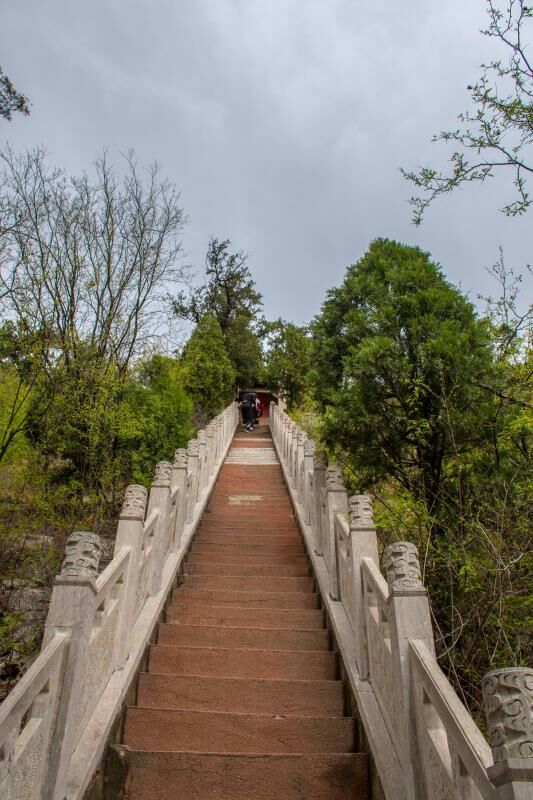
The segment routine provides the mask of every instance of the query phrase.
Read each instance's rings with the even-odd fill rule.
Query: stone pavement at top
[[[159,625],[157,642],[151,646],[147,671],[139,675],[137,705],[127,710],[123,739],[127,752],[126,799],[137,800],[367,800],[367,756],[356,752],[354,720],[345,714],[343,685],[308,561],[268,430],[265,424],[251,434],[237,433],[187,558],[184,575],[167,608],[166,621]]]

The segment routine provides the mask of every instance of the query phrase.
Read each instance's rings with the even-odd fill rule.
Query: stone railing
[[[235,403],[213,420],[185,449],[176,451],[174,463],[161,462],[156,465],[154,481],[149,492],[142,486],[128,486],[120,516],[113,559],[102,573],[98,574],[100,539],[94,533],[76,532],[69,537],[61,572],[55,579],[41,653],[0,707],[0,799],[12,800],[81,800],[104,755],[109,736],[135,677],[151,637],[211,491],[237,425],[237,408]]]
[[[533,800],[533,670],[524,668],[501,669],[490,673],[482,681],[491,746],[489,746],[437,663],[427,593],[422,583],[417,550],[410,542],[396,542],[386,547],[382,559],[386,576],[382,576],[370,497],[363,494],[348,498],[341,470],[315,457],[315,446],[284,412],[272,403],[270,421],[274,442],[346,672],[383,791],[388,800]]]

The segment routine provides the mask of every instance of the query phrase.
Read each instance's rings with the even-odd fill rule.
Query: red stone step
[[[152,645],[150,649],[149,662],[149,671],[193,675],[280,679],[333,680],[337,679],[337,655],[330,651],[284,651],[193,647],[161,645]]]
[[[223,534],[214,532],[201,532],[195,538],[195,544],[219,544],[252,545],[258,547],[277,545],[299,545],[303,553],[303,543],[301,537],[296,533],[290,533],[277,535],[268,537],[249,533],[239,533],[239,532]]]
[[[305,552],[302,543],[281,544],[269,542],[258,544],[244,544],[223,542],[216,540],[212,541],[198,541],[192,544],[191,554],[210,554],[221,553],[242,555],[247,554],[259,554],[295,555],[300,556]]]
[[[189,798],[196,800],[297,800],[367,800],[367,757],[362,754],[283,754],[235,755],[152,752],[131,750],[128,754],[129,767],[124,796],[129,800],[173,800]]]
[[[324,619],[322,610],[308,609],[279,609],[251,608],[224,606],[192,604],[181,599],[180,594],[175,594],[173,603],[167,607],[166,614],[167,621],[188,624],[227,627],[253,627],[258,629],[285,628],[283,629],[312,630],[323,628]]]
[[[302,577],[310,575],[310,566],[304,561],[301,565],[273,564],[263,564],[243,562],[241,563],[223,563],[217,564],[212,561],[205,563],[199,563],[192,561],[187,561],[184,568],[184,574],[189,575],[220,575],[240,577],[251,576],[274,577]]]
[[[242,577],[219,575],[185,575],[183,582],[183,588],[200,589],[212,591],[255,591],[278,592],[312,592],[314,587],[314,579],[310,577],[272,577],[246,576]]]
[[[220,753],[325,753],[352,752],[354,748],[354,719],[338,717],[291,717],[223,712],[181,710],[137,707],[127,709],[124,732],[124,744],[136,750]]]
[[[318,595],[308,592],[294,592],[290,593],[259,591],[240,591],[195,589],[186,587],[181,587],[172,593],[172,603],[185,601],[189,604],[196,601],[201,605],[212,605],[217,606],[228,605],[243,608],[269,608],[274,609],[297,608],[318,608]]]
[[[306,630],[272,629],[260,630],[249,628],[201,626],[170,623],[159,625],[158,634],[158,644],[204,647],[271,650],[295,650],[299,651],[308,650],[329,650],[329,638],[327,630]]]
[[[139,674],[138,694],[137,701],[140,706],[226,712],[268,714],[281,714],[285,716],[342,716],[344,708],[343,686],[341,681],[245,679],[214,676],[188,676],[152,673]]]
[[[263,554],[259,553],[240,554],[225,554],[219,553],[215,556],[206,553],[198,555],[191,554],[187,560],[186,565],[193,564],[249,564],[281,566],[285,565],[294,566],[308,566],[308,558],[304,555],[278,555],[270,553]]]

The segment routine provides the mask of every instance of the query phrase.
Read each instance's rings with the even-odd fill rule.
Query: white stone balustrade
[[[0,799],[5,800],[81,800],[104,754],[112,728],[121,709],[176,578],[238,424],[238,411],[235,403],[227,408],[186,449],[176,451],[174,464],[159,462],[149,494],[144,486],[128,486],[119,520],[113,560],[99,576],[100,538],[93,533],[75,532],[69,539],[61,572],[55,579],[41,653],[0,707]]]
[[[306,438],[280,406],[270,405],[270,424],[274,442],[346,672],[386,800],[533,800],[533,669],[513,668],[490,672],[482,681],[492,750],[437,663],[427,593],[422,583],[417,550],[410,542],[394,542],[383,551],[384,577],[379,566],[378,542],[373,521],[371,499],[364,494],[347,499],[341,470],[335,465],[327,465],[315,453],[314,443]]]

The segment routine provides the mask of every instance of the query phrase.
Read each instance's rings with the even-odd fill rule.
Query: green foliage
[[[172,304],[173,312],[179,319],[183,319],[198,325],[206,313],[216,317],[224,340],[225,347],[234,368],[236,385],[254,385],[262,369],[262,352],[256,328],[257,318],[262,306],[262,298],[256,287],[247,262],[247,256],[241,251],[230,253],[231,242],[227,240],[221,241],[211,237],[206,258],[206,283],[187,292],[180,292]]]
[[[532,654],[529,632],[533,623],[530,578],[532,565],[528,499],[531,495],[531,355],[520,327],[525,317],[514,318],[507,303],[493,303],[490,318],[479,320],[465,298],[445,280],[440,270],[421,250],[385,240],[376,240],[360,261],[348,268],[343,284],[330,292],[314,325],[312,389],[322,412],[320,432],[327,450],[344,466],[351,491],[369,491],[376,499],[376,517],[383,541],[409,539],[418,546],[431,602],[438,654],[452,682],[475,714],[480,709],[479,680],[492,667],[531,662]]]
[[[16,90],[9,78],[3,72],[0,66],[0,116],[9,121],[11,120],[13,112],[19,112],[29,116],[29,102],[26,97]]]
[[[285,397],[289,409],[293,409],[302,403],[308,382],[308,377],[311,364],[311,343],[308,333],[307,328],[280,320],[266,324],[265,347],[266,351],[265,364],[265,381],[271,389],[280,393]]]
[[[151,360],[140,365],[135,378],[126,388],[125,395],[120,407],[119,446],[127,456],[126,472],[131,476],[130,481],[147,485],[151,482],[155,463],[160,460],[169,460],[177,447],[184,447],[193,434],[191,419],[193,408],[192,400],[185,394],[180,367],[177,360],[155,355]]]
[[[530,148],[533,141],[533,72],[528,54],[527,41],[528,27],[533,17],[533,10],[525,0],[507,0],[503,9],[493,0],[487,0],[489,26],[481,33],[495,42],[494,57],[488,64],[482,65],[483,72],[478,80],[468,87],[472,110],[458,116],[460,127],[442,132],[433,138],[434,142],[451,143],[455,149],[449,159],[449,172],[443,172],[431,167],[423,167],[415,171],[401,170],[403,175],[423,194],[411,198],[414,223],[419,225],[427,208],[437,197],[447,194],[466,183],[475,182],[482,183],[504,168],[514,176],[515,199],[507,203],[502,210],[507,216],[521,215],[530,207],[532,200],[527,190],[526,178],[533,173]],[[507,49],[507,60],[499,57],[498,49],[502,45]]]
[[[210,313],[206,313],[200,320],[184,348],[181,360],[182,378],[185,389],[194,404],[196,419],[201,425],[220,412],[231,398],[235,382],[235,371],[225,347],[223,335],[216,317]]]
[[[486,401],[476,384],[490,370],[491,354],[486,328],[476,318],[473,308],[460,293],[449,285],[436,265],[421,250],[385,240],[376,240],[362,259],[349,268],[342,286],[330,291],[321,313],[313,325],[315,341],[313,378],[316,394],[325,412],[324,437],[329,447],[349,454],[349,463],[368,483],[390,474],[418,497],[423,497],[431,513],[441,500],[443,460],[453,451],[465,453],[487,434],[482,414]],[[453,419],[453,439],[449,423]]]

